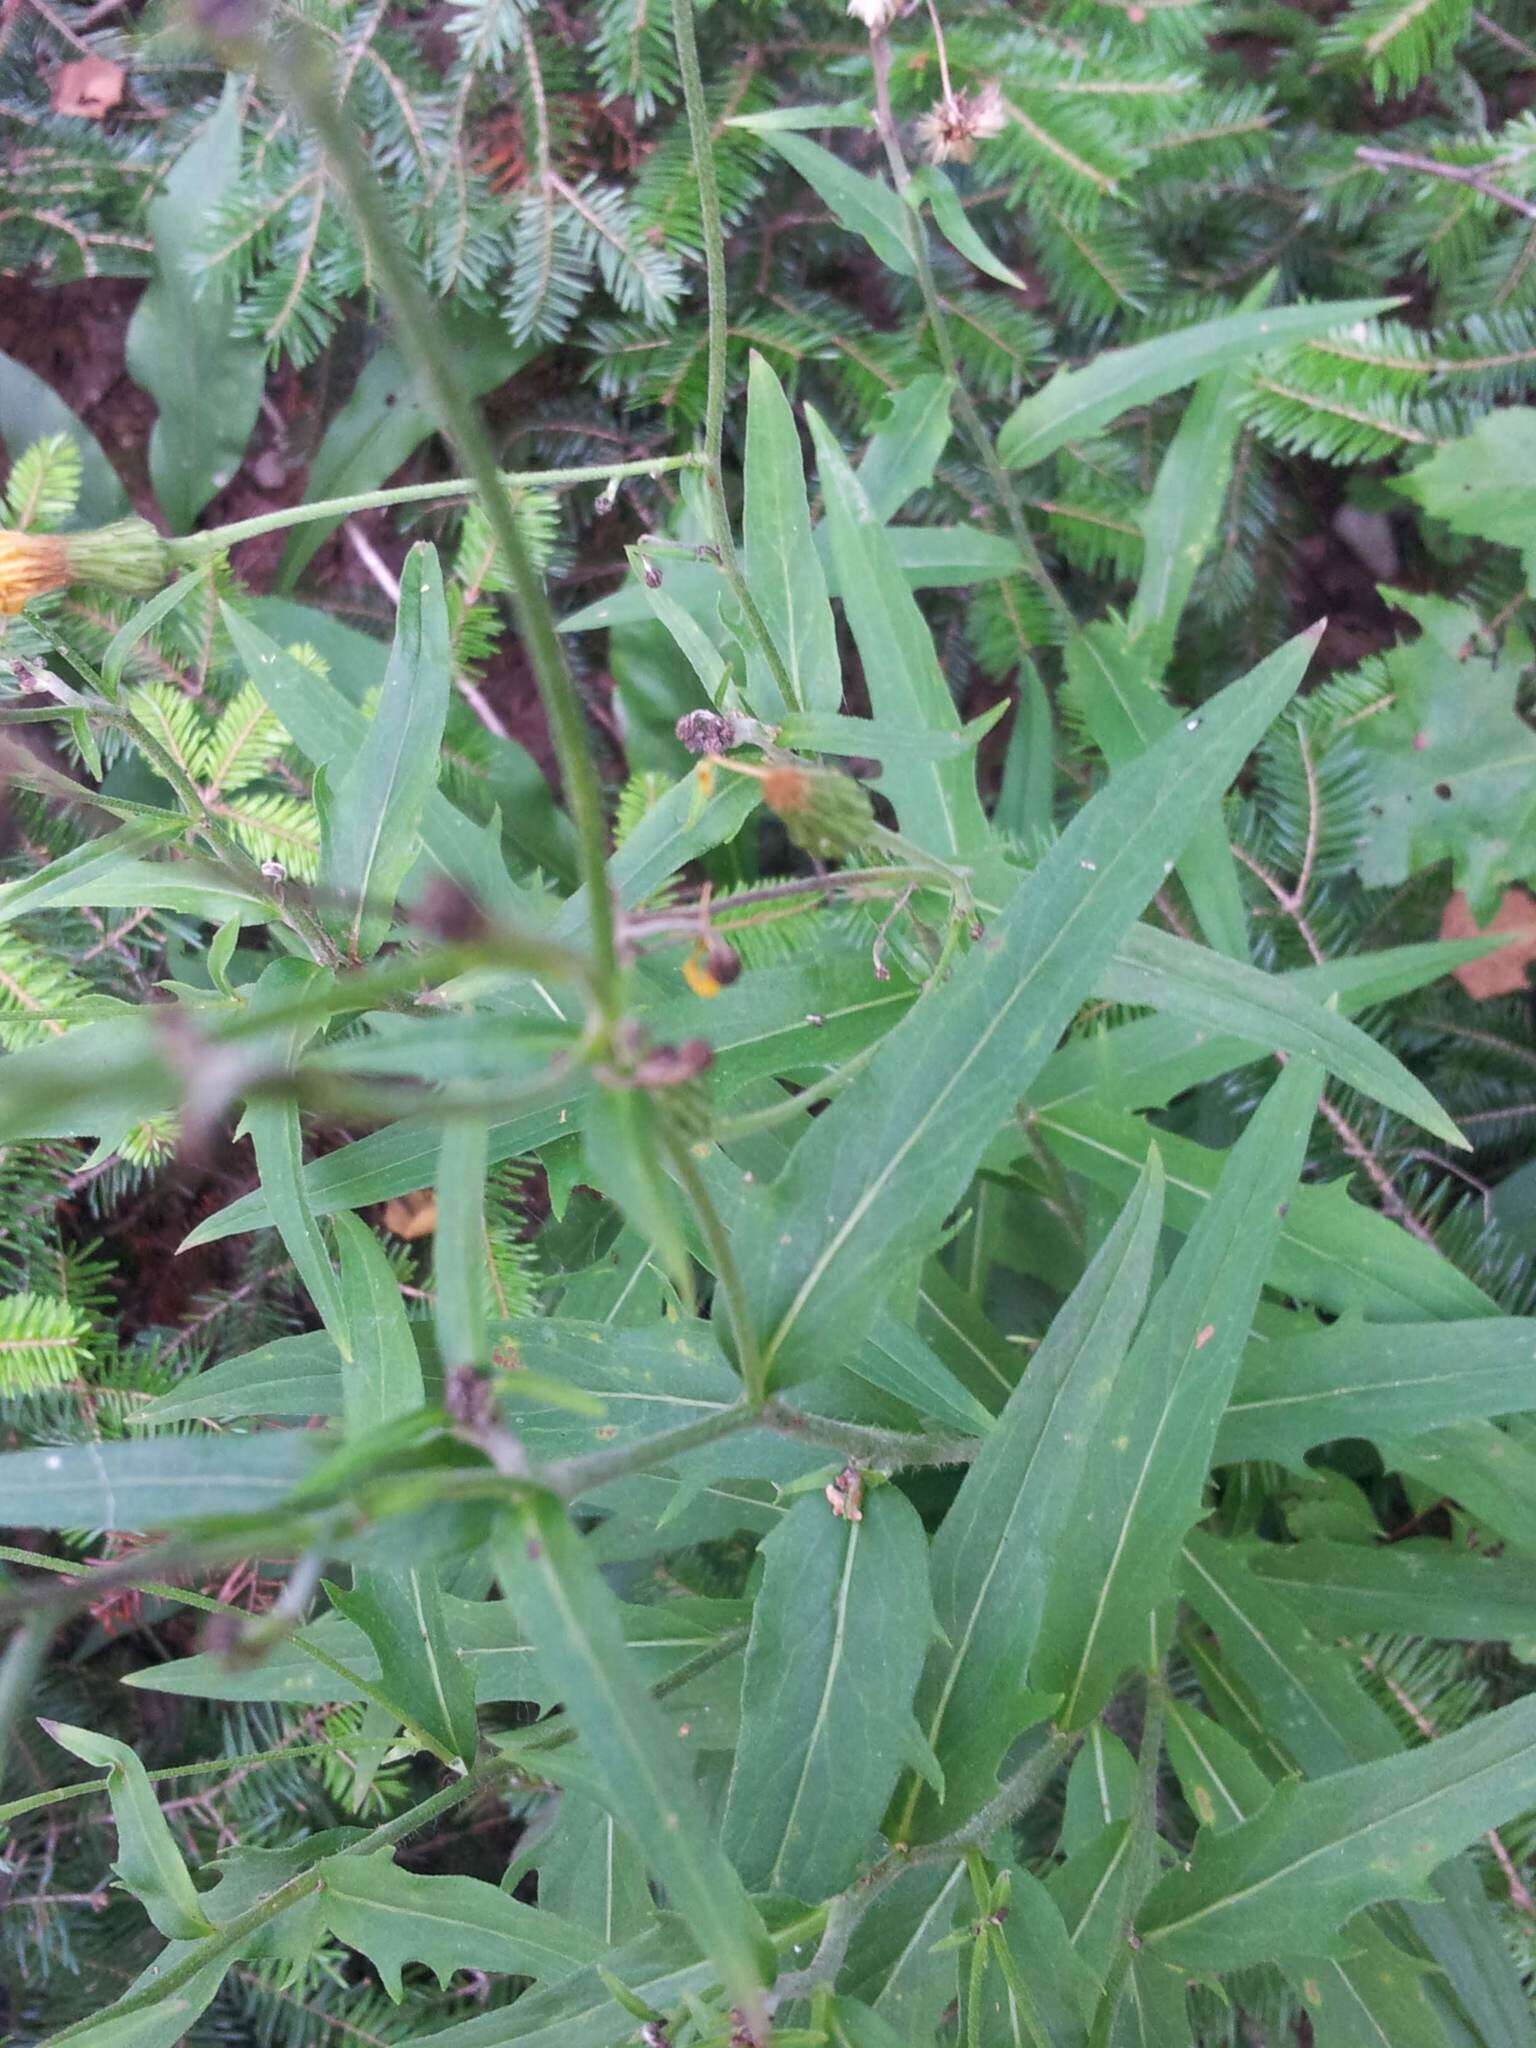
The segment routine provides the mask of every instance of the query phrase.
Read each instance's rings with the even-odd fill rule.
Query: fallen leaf
[[[57,114],[100,120],[120,103],[125,94],[126,74],[123,67],[110,60],[93,55],[64,63],[54,75],[52,90],[52,107]]]
[[[390,1199],[384,1204],[382,1220],[386,1228],[396,1236],[409,1241],[434,1234],[437,1217],[435,1193],[428,1188]]]
[[[1490,922],[1482,927],[1474,919],[1466,896],[1458,890],[1449,899],[1441,922],[1440,937],[1450,940],[1494,933],[1518,934],[1496,951],[1455,969],[1455,977],[1475,1000],[1485,1000],[1506,994],[1524,992],[1527,987],[1526,969],[1536,957],[1536,897],[1520,886],[1507,890]]]

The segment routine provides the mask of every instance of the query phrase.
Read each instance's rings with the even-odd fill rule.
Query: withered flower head
[[[675,731],[677,739],[692,755],[723,753],[735,745],[737,736],[733,721],[715,710],[701,707],[683,714],[676,722]]]
[[[889,27],[899,11],[899,0],[847,0],[847,14],[861,22],[871,33],[879,33]]]
[[[968,164],[974,158],[976,142],[998,135],[1006,123],[1000,87],[990,83],[974,95],[963,92],[946,96],[916,122],[915,133],[928,160],[937,165],[951,160]]]

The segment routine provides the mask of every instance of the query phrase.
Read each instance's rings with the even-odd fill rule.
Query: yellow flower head
[[[0,530],[0,614],[17,614],[33,598],[64,587],[72,578],[66,546],[62,536]]]
[[[0,530],[0,614],[18,614],[29,600],[78,582],[130,595],[146,596],[160,587],[177,566],[173,549],[150,523],[139,518],[128,518],[96,530],[63,534],[46,534]]]

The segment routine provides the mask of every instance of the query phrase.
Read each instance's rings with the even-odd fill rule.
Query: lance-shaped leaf
[[[929,1653],[917,1701],[919,1723],[944,1772],[943,1799],[914,1780],[893,1828],[894,1839],[918,1841],[961,1825],[996,1791],[998,1767],[1015,1738],[1040,1711],[1025,1699],[1025,1678],[1040,1622],[1048,1562],[1073,1539],[1083,1469],[1121,1361],[1143,1311],[1161,1222],[1163,1173],[1155,1152],[1117,1223],[1051,1328],[972,1464],[932,1544],[931,1573],[939,1639]]]
[[[1228,1970],[1265,1958],[1336,1954],[1344,1925],[1355,1912],[1384,1899],[1423,1898],[1430,1873],[1465,1844],[1529,1808],[1536,1799],[1536,1698],[1526,1698],[1413,1751],[1332,1774],[1323,1780],[1282,1784],[1256,1816],[1230,1831],[1202,1833],[1189,1864],[1164,1877],[1150,1895],[1139,1924],[1142,1942],[1189,1966]]]
[[[403,566],[394,640],[379,698],[361,746],[332,781],[326,813],[320,883],[347,906],[337,934],[351,957],[363,959],[376,952],[386,933],[395,897],[416,855],[419,830],[427,800],[436,789],[441,741],[448,706],[453,658],[437,551],[425,543],[413,547]]]
[[[630,1837],[601,1805],[578,1792],[562,1793],[553,1825],[539,1841],[531,1859],[537,1865],[539,1906],[561,1915],[592,1933],[606,1950],[639,1934],[652,1924],[655,1914],[643,1860]]]
[[[1160,1016],[1142,1018],[1070,1041],[1051,1056],[1031,1092],[1031,1102],[1041,1109],[1086,1097],[1107,1110],[1163,1107],[1178,1094],[1273,1053],[1277,1043],[1268,1027],[1258,1039],[1242,1040],[1206,1030],[1193,1013],[1199,1005],[1192,995],[1176,995],[1182,1015],[1174,1012],[1174,984],[1168,983],[1162,999],[1169,1005]],[[1304,995],[1347,1016],[1425,986],[1462,963],[1457,944],[1431,944],[1390,949],[1261,979]],[[1144,974],[1135,957],[1148,926],[1133,926],[1104,974],[1099,993],[1105,994],[1123,973]]]
[[[173,1421],[200,1420],[224,1421],[252,1417],[296,1419],[341,1413],[342,1366],[340,1350],[327,1332],[319,1331],[278,1339],[186,1378],[167,1394],[135,1407],[127,1418],[131,1426],[152,1429]]]
[[[1428,1316],[1467,1317],[1498,1314],[1494,1302],[1448,1259],[1381,1214],[1352,1200],[1345,1181],[1299,1187],[1285,1215],[1269,1279],[1275,1287],[1340,1315],[1354,1309],[1384,1321],[1414,1321]],[[1075,1098],[1072,1102],[1037,1113],[1035,1126],[1066,1166],[1123,1196],[1129,1190],[1154,1141],[1165,1158],[1169,1223],[1187,1232],[1214,1196],[1223,1156],[1200,1144],[1153,1127],[1140,1118]]]
[[[1448,2048],[1447,2036],[1425,1984],[1433,1966],[1395,1946],[1373,1914],[1350,1923],[1347,1952],[1288,1973],[1304,2001],[1320,2048]],[[1274,1789],[1247,1749],[1227,1730],[1183,1701],[1168,1701],[1164,1730],[1169,1756],[1185,1797],[1202,1826],[1217,1832],[1239,1825],[1262,1809]]]
[[[282,1241],[324,1325],[345,1355],[350,1349],[339,1287],[328,1249],[309,1200],[304,1175],[302,1130],[296,1104],[278,1099],[254,1101],[246,1112],[245,1125],[253,1144],[259,1178]],[[262,971],[253,1003],[278,1008],[314,992],[326,973],[311,963],[281,958]],[[315,1026],[310,1022],[293,1025],[286,1033],[283,1054],[290,1065]]]
[[[1042,389],[1025,399],[1007,419],[998,437],[998,456],[1010,467],[1027,467],[1042,461],[1068,443],[1091,438],[1131,408],[1149,403],[1210,373],[1250,360],[1287,343],[1295,343],[1377,315],[1396,302],[1388,298],[1237,312],[1126,348],[1100,351],[1085,368],[1059,370]]]
[[[1129,634],[1154,681],[1162,674],[1172,653],[1181,618],[1197,573],[1216,537],[1231,478],[1234,453],[1242,423],[1240,405],[1245,385],[1241,372],[1230,368],[1206,375],[1196,385],[1162,461],[1140,520],[1145,540],[1142,570],[1128,619]],[[1275,281],[1271,272],[1248,293],[1242,311],[1259,310],[1267,303]]]
[[[1244,1546],[1194,1532],[1185,1546],[1180,1590],[1219,1637],[1219,1653],[1191,1644],[1202,1655],[1202,1677],[1217,1709],[1255,1750],[1275,1750],[1315,1779],[1401,1751],[1402,1740],[1386,1712],[1365,1693],[1358,1680],[1358,1660],[1310,1635],[1289,1601],[1244,1569]],[[1457,1997],[1484,2039],[1526,2048],[1536,2044],[1536,2022],[1476,1868],[1463,1856],[1440,1866],[1433,1875],[1433,1903],[1410,1903],[1403,1909],[1419,1940],[1445,1971]]]
[[[749,1887],[818,1902],[849,1884],[867,1854],[899,1769],[915,1755],[912,1697],[932,1627],[926,1540],[917,1512],[894,1485],[868,1491],[859,1521],[835,1514],[820,1493],[805,1495],[762,1547],[765,1570],[747,1651],[742,1736],[728,1790],[721,1831],[724,1847]]]
[[[768,1362],[779,1383],[809,1376],[864,1329],[896,1259],[923,1250],[963,1192],[988,1141],[1041,1066],[1079,1003],[1180,850],[1201,802],[1222,789],[1298,682],[1314,641],[1310,634],[1295,640],[1154,747],[1087,804],[950,979],[890,1032],[872,1060],[803,1137],[743,1241],[740,1257]]]
[[[950,411],[956,385],[950,378],[930,373],[919,376],[884,401],[876,426],[858,468],[858,480],[876,516],[884,521],[892,520],[913,494],[931,484],[937,463],[951,436]]]
[[[1371,1916],[1353,1921],[1348,1932],[1349,1953],[1286,1971],[1305,2008],[1316,2048],[1451,2048],[1445,2014],[1435,1994],[1440,1973],[1426,1958],[1406,1953]]]
[[[379,1673],[377,1697],[397,1712],[408,1727],[446,1759],[472,1760],[478,1740],[473,1678],[451,1633],[436,1568],[427,1566],[358,1570],[352,1590],[327,1586],[334,1606],[364,1634],[375,1652]]]
[[[487,1163],[487,1130],[483,1119],[471,1116],[450,1117],[443,1125],[436,1174],[437,1227],[434,1240],[435,1327],[439,1352],[447,1369],[482,1366],[487,1355],[485,1286],[487,1253],[484,1216]]]
[[[511,1513],[494,1545],[498,1574],[535,1644],[541,1667],[560,1693],[597,1774],[603,1801],[632,1835],[672,1902],[706,1949],[727,1991],[757,2032],[763,2032],[763,1929],[740,1881],[714,1838],[685,1760],[627,1654],[616,1603],[558,1502],[532,1493]]]
[[[762,130],[762,139],[776,149],[808,183],[842,226],[861,237],[887,267],[905,277],[913,276],[913,262],[900,200],[889,185],[852,168],[837,156],[809,138],[785,129]]]
[[[200,243],[209,217],[240,179],[243,106],[238,83],[230,78],[216,112],[177,159],[147,211],[154,247],[156,277],[139,300],[125,343],[131,377],[154,397],[160,411],[150,440],[149,461],[156,497],[174,532],[187,532],[207,502],[230,481],[241,461],[260,408],[264,383],[264,348],[259,338],[235,332],[239,297],[228,273],[207,264]]]
[[[457,1969],[470,1968],[532,1978],[559,1978],[594,1960],[603,1944],[555,1913],[523,1904],[499,1887],[467,1876],[419,1874],[400,1868],[388,1855],[343,1855],[325,1859],[318,1867],[323,1890],[324,1918],[334,1936],[370,1957],[391,1997],[398,2003],[402,1996],[401,1968],[409,1961],[430,1967],[442,1986]]]
[[[1179,713],[1157,688],[1158,674],[1140,652],[1130,646],[1126,629],[1116,618],[1091,624],[1074,635],[1064,649],[1069,688],[1075,709],[1111,770],[1124,766],[1177,724]],[[1235,959],[1248,958],[1247,919],[1234,858],[1218,799],[1206,808],[1176,865],[1208,944]]]
[[[1218,1437],[1217,1461],[1270,1457],[1299,1465],[1311,1447],[1343,1436],[1399,1440],[1449,1423],[1514,1413],[1536,1407],[1536,1318],[1502,1318],[1380,1325],[1349,1317],[1309,1334],[1251,1345]]]
[[[1252,1039],[1270,1048],[1303,1054],[1356,1090],[1407,1117],[1452,1145],[1465,1148],[1467,1142],[1425,1087],[1389,1051],[1334,1010],[1324,1008],[1299,986],[1145,924],[1129,930],[1100,981],[1100,991],[1115,1001],[1171,1009],[1213,1033]]]
[[[132,1686],[197,1698],[282,1701],[307,1704],[357,1700],[367,1696],[347,1675],[374,1686],[382,1677],[378,1654],[361,1631],[338,1614],[327,1614],[278,1645],[259,1663],[239,1664],[210,1653],[145,1667],[125,1679]],[[548,1709],[559,1703],[559,1687],[544,1674],[529,1634],[505,1600],[469,1600],[444,1595],[450,1637],[482,1703],[522,1700]],[[746,1611],[740,1603],[678,1599],[646,1607],[620,1606],[620,1623],[629,1654],[646,1684],[655,1685],[702,1655],[716,1655],[745,1642]],[[324,1663],[307,1654],[310,1642],[326,1654]]]
[[[820,560],[813,539],[800,444],[792,409],[771,366],[754,350],[749,368],[743,525],[744,568],[754,599],[780,653],[793,693],[793,702],[785,704],[760,652],[748,646],[747,705],[760,717],[775,722],[791,710],[837,711],[843,698],[834,622]]]
[[[859,650],[875,717],[899,727],[948,733],[957,730],[960,721],[927,624],[895,560],[888,537],[832,432],[813,408],[807,410],[826,507],[826,524],[845,614]],[[895,807],[903,831],[928,850],[944,858],[973,863],[989,849],[990,833],[977,796],[974,762],[965,755],[959,759],[916,763],[888,761],[882,786]]]
[[[422,1366],[396,1275],[378,1238],[353,1214],[338,1214],[333,1225],[339,1260],[341,1302],[349,1334],[349,1354],[342,1359],[337,1390],[347,1433],[359,1436],[419,1409],[425,1399]],[[265,1354],[256,1353],[239,1362],[247,1366]],[[332,1413],[338,1410],[323,1406],[307,1412]],[[286,1340],[289,1345],[304,1345],[309,1339]],[[277,1353],[283,1339],[264,1350]]]
[[[126,1889],[138,1899],[159,1931],[174,1939],[195,1939],[210,1932],[210,1924],[142,1763],[132,1749],[109,1737],[54,1720],[42,1724],[60,1745],[88,1763],[107,1769],[107,1792],[118,1837],[118,1856],[113,1870]]]
[[[247,1435],[161,1436],[147,1442],[89,1444],[0,1454],[0,1495],[9,1524],[21,1528],[146,1532],[204,1516],[251,1513],[273,1507],[320,1462],[325,1446],[306,1430]]]
[[[1052,1572],[1031,1681],[1062,1696],[1061,1724],[1080,1727],[1103,1705],[1121,1671],[1149,1654],[1149,1621],[1170,1593],[1180,1541],[1198,1517],[1214,1439],[1277,1239],[1284,1207],[1300,1173],[1318,1093],[1318,1072],[1309,1063],[1292,1060],[1228,1156],[1216,1195],[1187,1239],[1115,1381],[1112,1422],[1096,1435],[1084,1472],[1076,1534]]]
[[[1249,1571],[1290,1599],[1315,1634],[1334,1636],[1397,1632],[1465,1641],[1523,1639],[1536,1632],[1536,1595],[1527,1561],[1485,1557],[1438,1539],[1415,1538],[1386,1547],[1309,1538],[1298,1543],[1251,1545],[1245,1559]]]
[[[224,604],[220,616],[248,676],[299,749],[317,767],[326,769],[334,787],[367,744],[368,719],[331,681],[283,649],[243,615]],[[537,922],[541,899],[512,881],[495,835],[470,820],[433,786],[418,815],[422,849],[432,866],[448,874],[472,891],[487,910],[526,926]]]

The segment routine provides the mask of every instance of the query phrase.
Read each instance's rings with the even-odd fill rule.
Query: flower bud
[[[846,858],[857,853],[868,841],[875,823],[872,801],[862,785],[837,770],[796,763],[769,769],[760,780],[764,800],[779,816],[792,843],[816,859]]]
[[[703,998],[711,999],[740,977],[742,961],[733,948],[718,934],[711,933],[707,939],[699,942],[682,962],[682,974],[693,992]]]

